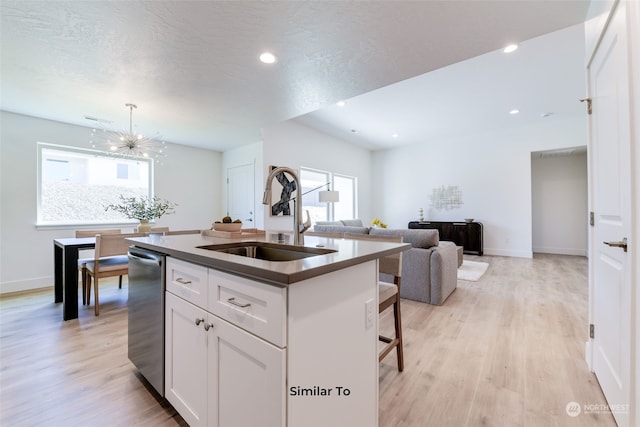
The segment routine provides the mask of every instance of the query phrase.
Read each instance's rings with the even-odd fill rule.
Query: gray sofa
[[[313,230],[313,235],[328,233],[332,234],[357,233],[376,235],[383,235],[402,236],[404,242],[411,244],[411,249],[403,252],[403,263],[400,296],[404,298],[436,305],[441,305],[456,288],[457,284],[458,253],[457,246],[452,242],[440,241],[438,231],[430,229],[393,229],[373,228],[354,225],[322,224],[316,223]],[[383,280],[390,280],[382,276]]]

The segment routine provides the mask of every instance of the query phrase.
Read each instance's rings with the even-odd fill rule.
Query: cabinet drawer
[[[202,308],[206,309],[207,305],[208,286],[207,283],[207,268],[175,259],[171,257],[167,257],[166,266],[166,290]]]
[[[280,347],[286,347],[286,335],[285,330],[286,320],[286,289],[257,282],[209,269],[209,295],[208,311]]]

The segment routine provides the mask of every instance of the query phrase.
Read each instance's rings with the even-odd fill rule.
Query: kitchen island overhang
[[[257,238],[231,239],[191,234],[166,236],[158,235],[128,239],[133,245],[158,252],[204,266],[277,286],[287,286],[298,282],[406,250],[412,247],[407,243],[398,243],[326,238],[315,236],[305,236],[305,247],[319,247],[336,250],[334,252],[292,261],[268,261],[250,258],[198,248],[202,246],[227,244],[231,242],[266,242],[267,238]]]

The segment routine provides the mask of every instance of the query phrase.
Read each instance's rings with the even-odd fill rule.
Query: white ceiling
[[[544,122],[585,117],[586,108],[579,101],[586,93],[584,57],[584,28],[582,23],[520,43],[516,52],[507,54],[500,49],[360,95],[347,101],[344,107],[333,105],[299,117],[296,121],[347,141],[375,150],[410,144],[436,142],[444,138],[518,126],[538,124]],[[519,114],[511,115],[511,110],[518,110]]]
[[[497,116],[514,106],[529,114],[548,112],[572,114],[576,95],[564,64],[576,57],[561,43],[551,45],[530,40],[508,58],[494,51],[510,42],[520,42],[582,22],[586,15],[589,0],[433,1],[305,2],[295,1],[1,1],[0,6],[1,30],[0,109],[90,127],[85,115],[110,120],[115,128],[128,127],[127,102],[139,105],[133,116],[138,131],[149,134],[159,133],[169,142],[221,150],[259,141],[262,127],[326,108],[299,121],[375,149],[389,146],[388,135],[397,132],[402,143],[428,139],[475,119],[486,124],[490,110]],[[273,67],[260,63],[256,57],[264,50],[272,50],[280,59]],[[338,112],[335,101],[349,99],[348,105]],[[549,61],[544,68],[527,61]],[[469,58],[475,58],[462,64],[446,67]],[[506,73],[496,76],[496,68]]]

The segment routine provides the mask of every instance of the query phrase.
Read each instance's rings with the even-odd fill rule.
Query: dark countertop
[[[226,244],[236,242],[269,241],[263,236],[233,239],[205,236],[196,234],[166,236],[158,235],[129,239],[135,246],[148,249],[174,257],[178,259],[278,286],[285,286],[308,279],[409,249],[411,244],[362,240],[332,239],[314,236],[304,236],[305,247],[315,247],[320,244],[324,248],[338,250],[333,253],[314,256],[294,261],[267,261],[198,248],[198,246],[217,244]]]

